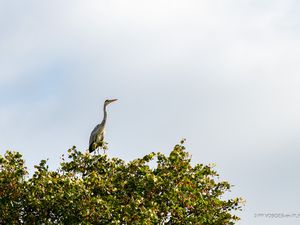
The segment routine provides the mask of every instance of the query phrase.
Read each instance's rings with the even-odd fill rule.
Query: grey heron
[[[107,114],[106,107],[111,103],[117,100],[118,99],[113,99],[109,100],[105,100],[103,108],[104,114],[104,116],[102,122],[95,127],[91,133],[89,143],[89,151],[90,153],[94,151],[98,148],[100,147],[100,148],[104,147],[104,138],[105,126],[107,118]]]

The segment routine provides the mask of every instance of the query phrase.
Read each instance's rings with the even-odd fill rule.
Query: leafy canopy
[[[62,157],[61,167],[56,171],[49,170],[46,161],[42,160],[39,165],[35,165],[35,171],[30,178],[20,153],[7,151],[4,156],[0,156],[0,224],[204,224],[232,224],[240,218],[231,213],[241,209],[241,198],[222,200],[223,194],[230,191],[231,185],[225,181],[219,181],[217,172],[210,166],[199,164],[192,166],[190,157],[184,146],[182,142],[174,147],[169,156],[159,153],[151,153],[141,158],[136,159],[128,163],[118,158],[110,158],[106,155],[95,155],[80,152],[74,147],[68,150],[67,160]],[[155,166],[151,166],[154,160],[156,160]]]

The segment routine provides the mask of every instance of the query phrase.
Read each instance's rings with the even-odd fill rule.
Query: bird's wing
[[[104,126],[102,124],[98,124],[93,130],[91,133],[89,143],[89,145],[93,144],[96,140],[97,139],[97,135],[98,135],[104,132]]]
[[[98,124],[93,130],[91,133],[90,137],[89,144],[90,145],[96,141],[97,130],[99,129],[100,124]]]

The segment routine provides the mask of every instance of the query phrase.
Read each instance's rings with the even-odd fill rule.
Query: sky
[[[299,224],[300,218],[278,218],[254,217],[258,213],[269,213],[300,214],[299,150],[300,146],[300,62],[300,2],[295,0],[226,0],[157,0],[147,1],[143,0],[33,1],[0,0],[0,155],[9,149],[21,152],[30,171],[42,159],[49,159],[50,168],[57,169],[61,155],[74,145],[84,152],[88,147],[89,136],[94,126],[102,120],[102,106],[105,99],[116,98],[120,100],[108,106],[108,118],[106,130],[106,140],[109,144],[109,155],[129,161],[153,151],[168,154],[182,138],[187,138],[186,147],[191,154],[193,163],[215,163],[221,179],[235,185],[228,197],[241,196],[247,200],[244,210],[238,214],[242,218],[238,225]]]

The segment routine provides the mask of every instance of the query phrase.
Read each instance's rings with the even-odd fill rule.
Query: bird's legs
[[[106,154],[106,150],[108,149],[107,143],[108,144],[107,142],[103,142],[102,149],[103,147],[104,154]]]
[[[94,146],[96,147],[94,151],[94,155],[97,154],[99,154],[99,149],[103,149],[105,155],[106,153],[107,148],[108,150],[107,144],[109,143],[105,142],[103,142],[99,145]]]

